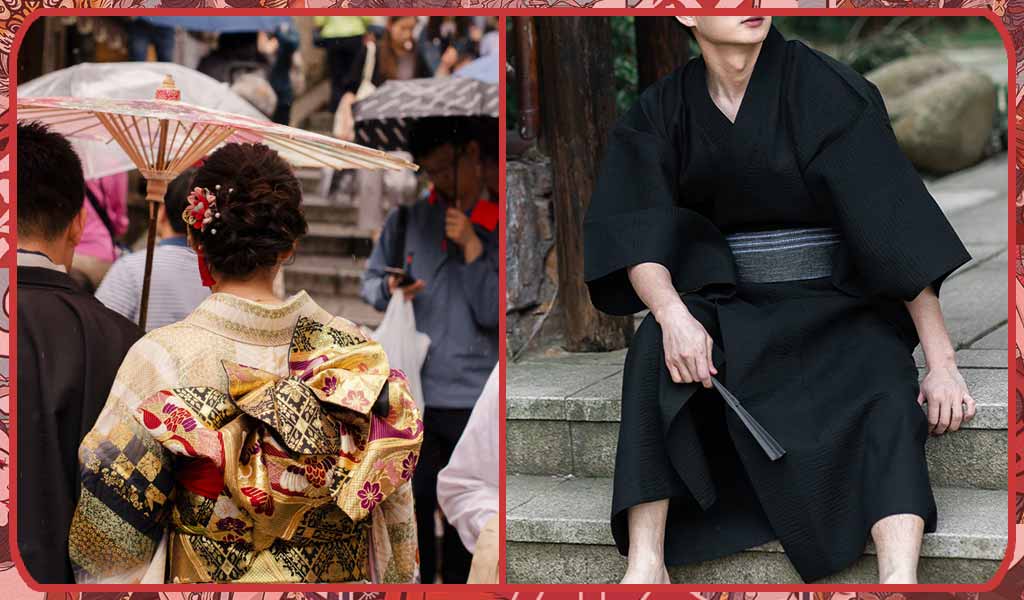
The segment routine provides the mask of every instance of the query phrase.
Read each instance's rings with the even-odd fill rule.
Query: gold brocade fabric
[[[382,348],[353,327],[335,328],[301,315],[294,322],[283,375],[230,360],[219,360],[224,386],[198,385],[162,389],[141,399],[111,427],[89,433],[82,445],[83,496],[71,530],[71,553],[78,581],[110,581],[125,573],[140,573],[153,565],[134,564],[130,548],[145,561],[167,533],[167,582],[331,582],[409,580],[415,573],[415,535],[410,486],[422,439],[422,423],[402,372],[390,369]],[[204,305],[197,309],[216,312],[217,306]]]

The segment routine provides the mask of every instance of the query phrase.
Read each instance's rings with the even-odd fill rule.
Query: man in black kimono
[[[17,187],[18,267],[17,271],[18,349],[15,416],[17,429],[17,508],[19,552],[31,576],[39,583],[74,583],[68,552],[68,531],[79,493],[77,449],[83,437],[90,430],[105,403],[117,370],[128,350],[141,334],[138,327],[79,288],[67,274],[85,224],[85,185],[81,163],[67,140],[37,124],[18,125],[17,164]]]
[[[679,17],[694,34],[703,54],[648,88],[614,128],[585,222],[585,277],[595,307],[621,316],[651,309],[634,336],[625,365],[611,524],[619,551],[630,556],[625,581],[655,583],[668,580],[667,566],[717,558],[778,539],[801,577],[809,582],[839,571],[861,556],[868,538],[875,540],[882,583],[914,583],[922,533],[934,531],[938,517],[923,450],[928,435],[954,431],[974,415],[975,405],[958,370],[937,297],[943,280],[971,257],[899,147],[878,90],[849,67],[798,42],[786,41],[766,17]],[[921,343],[928,371],[920,384],[912,351]]]

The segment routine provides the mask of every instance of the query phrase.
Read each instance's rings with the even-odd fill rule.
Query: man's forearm
[[[651,311],[657,319],[669,309],[685,306],[673,285],[670,273],[667,268],[658,263],[642,263],[628,268],[628,277],[634,289],[641,300]]]
[[[932,288],[928,287],[913,300],[905,303],[912,318],[925,355],[927,365],[930,370],[946,366],[955,365],[955,351],[949,337],[944,321],[939,300]]]

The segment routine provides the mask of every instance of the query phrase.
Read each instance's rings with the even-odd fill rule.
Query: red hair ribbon
[[[204,254],[201,248],[197,250],[199,274],[200,273],[202,285],[206,287],[211,287],[216,284],[216,280],[212,277]]]

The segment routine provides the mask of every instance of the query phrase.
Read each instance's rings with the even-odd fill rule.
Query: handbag
[[[371,42],[366,45],[366,59],[364,62],[361,81],[356,93],[356,102],[364,99],[376,91],[376,87],[373,83],[373,74],[375,69],[376,49],[376,44]]]
[[[373,74],[375,69],[376,49],[376,43],[370,42],[365,45],[366,51],[362,72],[362,76],[359,87],[357,89],[355,97],[356,102],[364,99],[376,91],[376,87],[372,82]],[[335,137],[341,138],[341,125],[342,109],[340,102],[334,114],[332,133]]]

